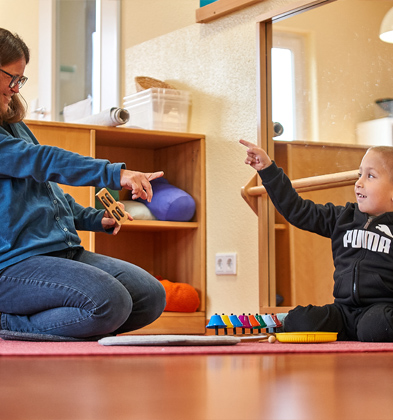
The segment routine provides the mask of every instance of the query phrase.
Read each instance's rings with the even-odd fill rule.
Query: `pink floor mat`
[[[11,356],[103,356],[107,355],[114,356],[123,356],[144,355],[148,356],[157,355],[197,355],[272,354],[299,353],[334,353],[357,352],[393,352],[393,343],[336,342],[324,343],[311,343],[303,344],[274,342],[276,343],[260,342],[239,343],[235,345],[187,346],[104,346],[96,342],[35,342],[4,340],[0,339],[0,357]]]

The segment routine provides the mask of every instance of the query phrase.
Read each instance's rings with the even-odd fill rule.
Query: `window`
[[[305,38],[302,34],[297,34],[274,31],[273,36],[272,61],[272,114],[274,122],[278,122],[283,126],[284,130],[283,134],[275,139],[280,140],[300,140],[305,139],[307,119],[307,111],[309,107],[306,86],[306,79],[307,71],[305,61]]]
[[[39,34],[39,60],[40,64],[39,85],[39,95],[31,109],[43,110],[41,114],[34,117],[47,120],[62,121],[63,107],[92,96],[93,113],[119,105],[120,81],[119,75],[120,49],[120,0],[81,0],[77,1],[63,0],[39,0],[39,13],[40,17]]]

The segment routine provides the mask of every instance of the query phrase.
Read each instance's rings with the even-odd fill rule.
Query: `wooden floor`
[[[72,357],[4,357],[0,358],[0,420],[127,420],[258,420],[262,419],[315,420],[393,420],[393,353],[347,353],[341,354],[235,355],[212,356]]]

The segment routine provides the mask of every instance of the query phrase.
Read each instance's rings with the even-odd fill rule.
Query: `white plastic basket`
[[[129,111],[130,118],[126,126],[131,126],[154,130],[173,131],[184,132],[188,131],[189,114],[191,103],[190,93],[186,91],[182,91],[173,89],[155,88],[152,88],[124,97],[123,107]]]

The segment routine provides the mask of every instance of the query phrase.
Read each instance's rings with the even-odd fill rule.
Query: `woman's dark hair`
[[[6,29],[0,28],[0,67],[6,65],[13,63],[24,58],[27,65],[31,56],[28,48],[24,42],[17,34],[13,34]],[[26,102],[22,96],[18,93],[13,95],[6,114],[4,115],[0,115],[0,124],[4,122],[11,123],[21,122],[26,114]]]

